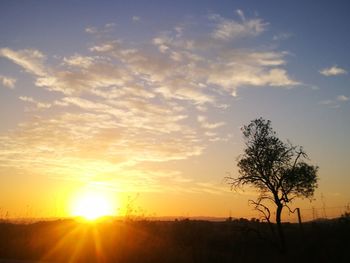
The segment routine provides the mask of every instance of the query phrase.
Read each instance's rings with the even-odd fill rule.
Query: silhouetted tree
[[[267,202],[270,201],[276,206],[276,219],[277,231],[279,238],[281,251],[286,251],[286,245],[285,238],[281,222],[281,214],[284,207],[288,207],[288,203],[297,197],[305,197],[309,198],[313,196],[314,191],[317,186],[317,173],[318,167],[306,163],[307,156],[301,147],[293,146],[290,142],[286,143],[280,140],[271,126],[271,122],[262,118],[253,120],[249,125],[242,128],[246,146],[243,153],[238,159],[239,177],[228,177],[230,184],[234,187],[240,187],[245,185],[249,185],[256,188],[260,191],[260,195],[256,201],[252,201],[256,209],[263,213],[268,222],[271,214]]]

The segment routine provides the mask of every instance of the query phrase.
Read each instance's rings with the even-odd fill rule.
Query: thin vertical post
[[[300,229],[302,236],[304,234],[303,230],[301,217],[300,208],[296,208],[297,213],[298,217],[298,220]]]

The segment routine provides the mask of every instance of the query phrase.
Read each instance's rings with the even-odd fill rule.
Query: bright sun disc
[[[115,215],[116,210],[111,199],[107,196],[100,193],[87,192],[78,196],[77,197],[72,206],[72,215],[82,217],[88,220],[94,220],[104,216],[111,216]]]

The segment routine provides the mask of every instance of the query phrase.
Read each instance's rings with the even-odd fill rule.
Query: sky
[[[247,201],[258,195],[252,188],[233,192],[224,180],[227,175],[238,176],[237,159],[244,149],[244,143],[240,128],[256,118],[269,119],[280,138],[304,147],[312,163],[319,166],[319,185],[312,202],[304,199],[293,204],[310,212],[312,208],[327,208],[328,217],[334,215],[350,203],[350,179],[348,166],[350,153],[350,66],[349,1],[90,1],[11,1],[1,0],[0,6],[0,217],[38,217],[69,216],[69,205],[74,195],[82,189],[91,189],[109,193],[116,198],[120,215],[130,203],[138,213],[147,216],[186,216],[250,217],[255,215]]]

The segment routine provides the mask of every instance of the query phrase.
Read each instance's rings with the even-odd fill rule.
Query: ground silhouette
[[[350,234],[350,221],[348,217],[320,222],[304,223],[304,236],[300,232],[297,224],[284,223],[285,233],[289,240],[290,248],[287,255],[275,253],[275,248],[268,242],[269,232],[267,224],[256,220],[249,221],[245,219],[229,220],[222,222],[199,221],[194,220],[156,221],[143,220],[139,221],[120,221],[112,220],[101,222],[97,224],[88,224],[70,220],[61,220],[49,222],[39,222],[31,224],[15,224],[6,222],[0,223],[0,259],[11,259],[40,260],[44,262],[101,262],[140,263],[144,262],[161,263],[220,262],[313,262],[349,262]]]

